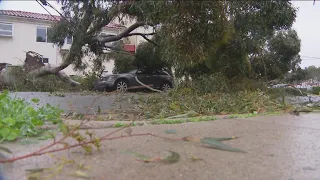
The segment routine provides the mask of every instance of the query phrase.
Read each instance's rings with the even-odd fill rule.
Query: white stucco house
[[[8,63],[14,65],[23,65],[27,51],[34,51],[44,56],[43,62],[55,65],[62,63],[61,49],[68,50],[72,42],[72,38],[67,38],[64,46],[60,49],[52,43],[50,41],[47,36],[47,33],[54,22],[59,20],[61,16],[54,16],[47,14],[42,14],[29,12],[8,10],[0,10],[0,63]],[[110,23],[102,29],[102,33],[115,35],[119,33],[133,22],[127,22],[124,26],[116,23]],[[124,41],[126,44],[124,48],[128,51],[134,53],[138,44],[145,40],[141,37],[133,36],[128,38]],[[112,60],[104,65],[107,71],[111,72],[114,66]],[[64,70],[68,75],[78,74],[70,67]],[[151,32],[151,29],[138,28],[133,32]]]

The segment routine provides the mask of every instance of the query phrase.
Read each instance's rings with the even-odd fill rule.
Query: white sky
[[[316,1],[316,5],[313,5],[313,1],[294,1],[293,4],[299,8],[297,15],[296,21],[293,26],[297,32],[301,40],[301,50],[300,54],[302,59],[301,67],[303,68],[308,66],[313,65],[320,67],[320,20],[319,22],[320,16],[320,10],[319,12],[320,5],[320,1]],[[0,9],[13,10],[17,10],[33,12],[42,13],[48,13],[35,1],[26,1],[4,0],[0,1]],[[57,9],[60,10],[60,6],[53,0],[48,2]],[[55,15],[59,14],[52,9],[48,7],[49,12]],[[309,58],[311,57],[317,57],[315,58]]]

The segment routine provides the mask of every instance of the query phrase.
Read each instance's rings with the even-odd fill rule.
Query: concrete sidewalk
[[[156,125],[133,127],[133,134],[140,133],[153,133],[164,136],[173,137],[181,137],[192,135],[203,137],[226,137],[237,136],[241,138],[223,142],[234,147],[247,151],[247,153],[235,153],[205,148],[189,142],[179,142],[150,137],[132,137],[103,142],[102,152],[93,152],[93,155],[85,155],[81,149],[74,149],[63,152],[55,153],[57,156],[75,160],[78,164],[82,163],[92,168],[84,171],[93,179],[141,180],[146,179],[165,180],[170,179],[193,180],[198,179],[209,180],[213,179],[226,180],[320,180],[320,114],[310,114],[298,116],[288,115],[280,116],[258,117],[243,119],[226,119],[209,122],[191,123],[168,125]],[[52,167],[56,165],[57,161],[45,155],[19,161],[6,168],[6,174],[10,180],[25,180],[25,169]],[[180,161],[174,164],[152,163],[146,163],[135,161],[133,156],[120,152],[129,150],[154,157],[164,156],[168,149],[179,153],[181,157]],[[27,145],[11,144],[6,145],[15,152],[15,156],[17,156],[31,152],[46,144],[50,141],[40,141],[40,143]],[[68,165],[63,168],[62,172],[53,179],[66,180],[81,179],[70,175],[79,169],[74,165]],[[97,135],[102,135],[115,130],[115,129],[94,130]],[[178,134],[164,134],[166,129],[175,129]],[[192,162],[190,154],[205,160]]]

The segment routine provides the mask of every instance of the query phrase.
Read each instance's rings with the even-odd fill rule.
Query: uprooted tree
[[[49,67],[43,68],[37,72],[36,76],[55,74],[71,65],[76,69],[85,69],[85,64],[82,60],[86,54],[96,54],[93,64],[99,64],[106,59],[105,50],[114,50],[114,46],[106,46],[105,43],[115,42],[130,36],[141,36],[156,46],[161,46],[162,58],[167,60],[174,69],[177,76],[189,75],[195,72],[216,71],[221,72],[230,77],[249,74],[253,62],[249,58],[261,54],[269,39],[278,31],[290,30],[296,16],[296,10],[289,1],[166,1],[108,1],[104,0],[90,1],[86,0],[80,2],[61,0],[57,1],[62,5],[62,19],[54,25],[51,39],[59,46],[63,46],[65,37],[72,36],[73,40],[69,53],[64,58],[63,63],[56,67]],[[125,18],[133,19],[134,23],[117,35],[100,35],[101,29],[117,18],[121,21]],[[158,27],[159,24],[161,31],[156,30],[150,34],[135,33],[134,30],[140,27]],[[147,36],[155,34],[161,37],[161,42],[153,42]],[[255,59],[256,62],[262,59]]]

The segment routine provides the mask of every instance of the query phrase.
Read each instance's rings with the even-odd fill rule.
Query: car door
[[[151,87],[157,87],[159,83],[158,84],[159,78],[158,71],[155,70],[151,72],[148,77],[148,83],[149,83]]]
[[[152,88],[152,85],[150,85],[150,81],[151,83],[150,79],[151,73],[147,72],[149,71],[142,70],[138,70],[136,73],[136,75],[139,81],[148,86],[151,86]],[[136,88],[145,88],[140,84],[138,82],[137,86],[140,86]]]
[[[164,80],[164,77],[168,75],[166,74],[160,70],[155,70],[150,77],[150,83],[154,84],[153,85],[153,87],[157,88],[161,88],[160,87]]]

